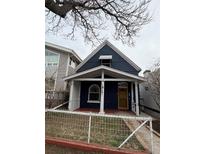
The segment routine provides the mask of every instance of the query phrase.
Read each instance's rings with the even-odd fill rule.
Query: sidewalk
[[[150,130],[144,126],[140,128],[135,134],[135,135],[140,142],[144,147],[150,151],[151,151],[151,143]],[[154,153],[152,154],[160,154],[160,137],[156,135],[153,132],[153,145],[154,147],[153,146]],[[130,130],[134,131],[138,126],[140,126],[141,123],[137,121],[129,120],[124,120],[127,125],[130,129]]]

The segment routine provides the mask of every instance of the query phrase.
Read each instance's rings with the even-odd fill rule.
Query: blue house
[[[68,76],[63,79],[70,84],[70,95],[68,109],[71,111],[81,108],[92,108],[99,109],[99,113],[103,114],[105,109],[120,110],[125,110],[132,111],[139,115],[139,88],[138,84],[144,81],[143,77],[138,76],[138,73],[142,70],[138,66],[108,41],[107,40],[100,45],[84,60],[75,69],[73,74]]]

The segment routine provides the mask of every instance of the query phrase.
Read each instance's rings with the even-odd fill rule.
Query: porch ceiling
[[[103,70],[97,70],[86,74],[80,75],[74,78],[74,79],[77,78],[92,78],[101,77],[102,71]],[[132,79],[134,78],[127,77],[127,76],[116,73],[106,70],[104,70],[104,75],[107,76],[105,75],[115,78],[121,78],[126,79],[124,78],[128,79],[126,78],[131,79]]]

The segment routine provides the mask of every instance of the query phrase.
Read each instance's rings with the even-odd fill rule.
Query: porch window
[[[88,103],[100,103],[100,87],[96,84],[94,84],[89,87],[88,96]]]

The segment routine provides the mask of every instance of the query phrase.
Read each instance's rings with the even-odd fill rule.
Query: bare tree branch
[[[159,61],[155,63],[154,66],[153,71],[148,74],[147,76],[147,80],[148,90],[151,96],[158,107],[160,108],[160,63]]]
[[[72,25],[71,32],[68,32],[67,36],[73,38],[74,38],[74,34],[77,29],[81,30],[85,40],[86,41],[92,42],[97,40],[98,42],[103,39],[99,32],[100,30],[104,30],[109,24],[109,20],[115,28],[115,31],[113,36],[116,40],[120,40],[124,43],[126,43],[133,46],[134,42],[133,38],[137,35],[144,25],[148,24],[151,20],[151,16],[149,14],[148,10],[148,6],[151,0],[137,0],[139,1],[133,0],[45,0],[45,6],[50,12],[46,15],[49,24],[53,23],[53,22],[57,23],[50,30],[58,29],[58,26],[61,24],[62,20],[57,20],[61,22],[56,22],[54,18],[62,18],[64,22],[67,20],[70,24],[68,25]]]

